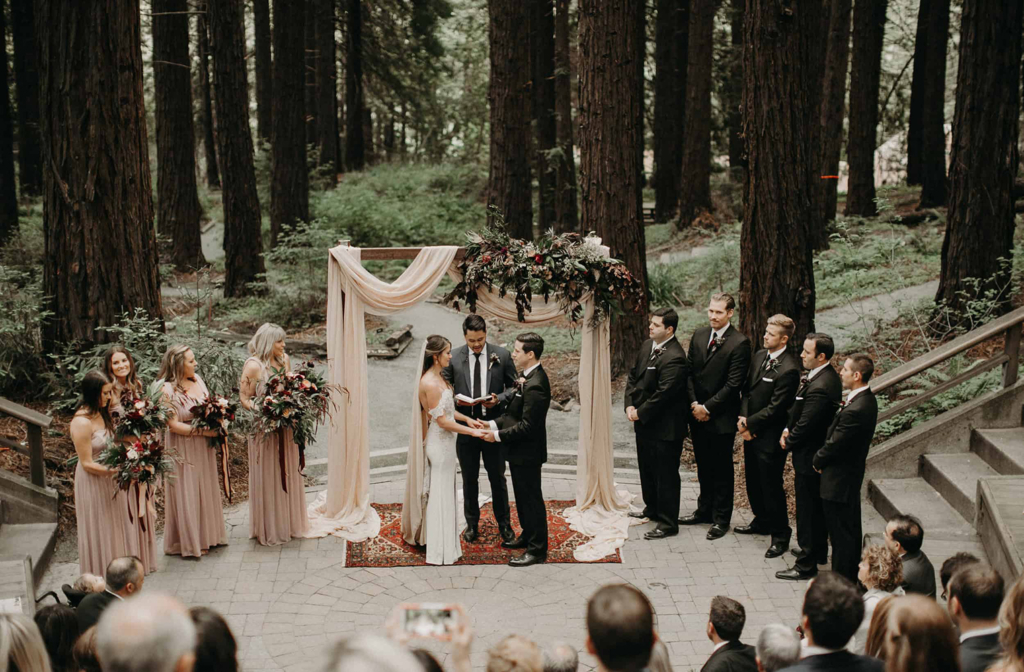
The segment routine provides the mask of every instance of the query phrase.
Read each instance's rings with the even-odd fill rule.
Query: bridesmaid
[[[108,408],[111,401],[113,384],[101,370],[94,370],[85,375],[81,384],[81,398],[70,425],[70,431],[78,459],[74,483],[80,568],[81,573],[104,575],[108,563],[115,558],[132,555],[134,551],[126,532],[134,527],[129,523],[128,498],[125,492],[117,489],[112,470],[94,461],[114,434]]]
[[[131,355],[123,345],[115,344],[108,349],[104,357],[104,364],[103,369],[107,377],[113,384],[111,405],[110,409],[111,413],[120,413],[122,409],[122,397],[127,393],[134,395],[141,395],[143,391],[142,385],[137,376],[135,362]]]
[[[306,507],[303,476],[299,472],[299,454],[290,429],[285,431],[285,461],[287,492],[283,491],[279,453],[279,439],[277,435],[251,435],[248,440],[249,464],[250,538],[256,538],[262,546],[284,544],[294,537],[302,537],[309,529]],[[290,362],[285,350],[285,331],[277,324],[265,323],[258,330],[247,346],[251,356],[245,363],[240,383],[240,401],[245,408],[255,410],[272,369],[290,370]]]
[[[219,436],[215,430],[195,430],[191,425],[193,405],[206,399],[210,394],[202,380],[195,372],[197,363],[189,346],[179,344],[169,347],[163,358],[159,378],[164,381],[164,397],[174,411],[174,416],[168,421],[167,445],[176,458],[175,477],[168,480],[165,489],[165,511],[164,550],[166,554],[199,557],[208,552],[211,547],[228,544],[228,540],[221,501],[216,449],[210,445],[208,438]]]

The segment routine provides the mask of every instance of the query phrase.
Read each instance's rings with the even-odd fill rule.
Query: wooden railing
[[[907,399],[901,400],[879,413],[878,422],[882,422],[907,411],[930,399],[996,367],[1002,366],[1002,388],[1010,387],[1017,381],[1024,308],[1020,308],[957,338],[871,381],[870,386],[875,395],[884,392],[899,383],[936,366],[984,342],[1005,334],[1005,345],[1001,353],[973,366],[968,370],[938,385]]]
[[[27,434],[27,445],[0,436],[0,445],[5,446],[29,457],[31,482],[36,486],[46,487],[46,480],[43,453],[42,431],[50,426],[53,418],[20,405],[4,398],[0,397],[0,414],[11,416],[25,423]]]

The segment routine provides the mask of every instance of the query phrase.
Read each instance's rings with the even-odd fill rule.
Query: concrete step
[[[577,450],[573,449],[548,449],[548,460],[547,464],[570,465],[576,466],[577,460]],[[613,451],[613,468],[620,469],[638,469],[636,450],[619,450],[617,449]]]
[[[407,471],[406,465],[402,463],[383,467],[375,467],[370,469],[370,483],[377,483],[398,480],[405,480]],[[542,475],[550,477],[576,479],[577,473],[575,464],[560,464],[548,462],[542,467]],[[617,483],[639,483],[639,473],[636,468],[624,467],[615,467],[612,475]],[[326,470],[313,474],[309,471],[310,464],[308,461],[306,475],[313,477],[313,483],[307,487],[307,491],[318,491],[327,486],[328,478]],[[485,469],[481,463],[480,478],[486,480],[487,476]],[[505,477],[511,479],[511,472],[506,465]]]
[[[41,523],[11,524],[7,523],[0,527],[0,559],[5,561],[14,560],[23,560],[25,555],[31,555],[33,563],[33,572],[36,583],[40,581],[48,566],[55,546],[57,527],[57,523]]]
[[[960,453],[956,454],[928,454],[923,456],[920,475],[962,516],[973,524],[976,518],[977,509],[976,500],[978,479],[998,475],[996,471],[978,455],[971,453]]]
[[[872,479],[868,485],[868,499],[886,520],[897,514],[913,515],[919,518],[928,535],[975,537],[975,532],[971,523],[966,519],[944,499],[942,495],[923,478],[912,478],[908,479]]]
[[[1011,428],[1009,429],[974,429],[971,438],[971,451],[981,456],[999,475],[1024,475],[1024,428]]]

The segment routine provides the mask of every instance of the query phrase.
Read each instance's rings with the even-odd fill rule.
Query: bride
[[[479,438],[486,434],[486,424],[455,411],[453,387],[441,374],[451,359],[451,343],[441,335],[431,335],[426,341],[418,390],[421,436],[425,439],[422,445],[425,458],[422,496],[427,497],[422,536],[427,548],[426,563],[436,565],[454,564],[462,555],[459,533],[456,482],[456,434],[468,434]],[[414,457],[410,447],[409,480],[418,479],[414,463],[423,461]],[[409,496],[403,509],[403,530],[405,530],[409,500]]]

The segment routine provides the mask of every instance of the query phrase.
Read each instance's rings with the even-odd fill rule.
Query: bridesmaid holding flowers
[[[117,344],[110,346],[105,354],[103,369],[108,379],[113,383],[110,412],[119,414],[122,410],[122,400],[126,395],[137,396],[141,395],[143,391],[142,385],[137,376],[135,362],[128,350],[122,345]]]

